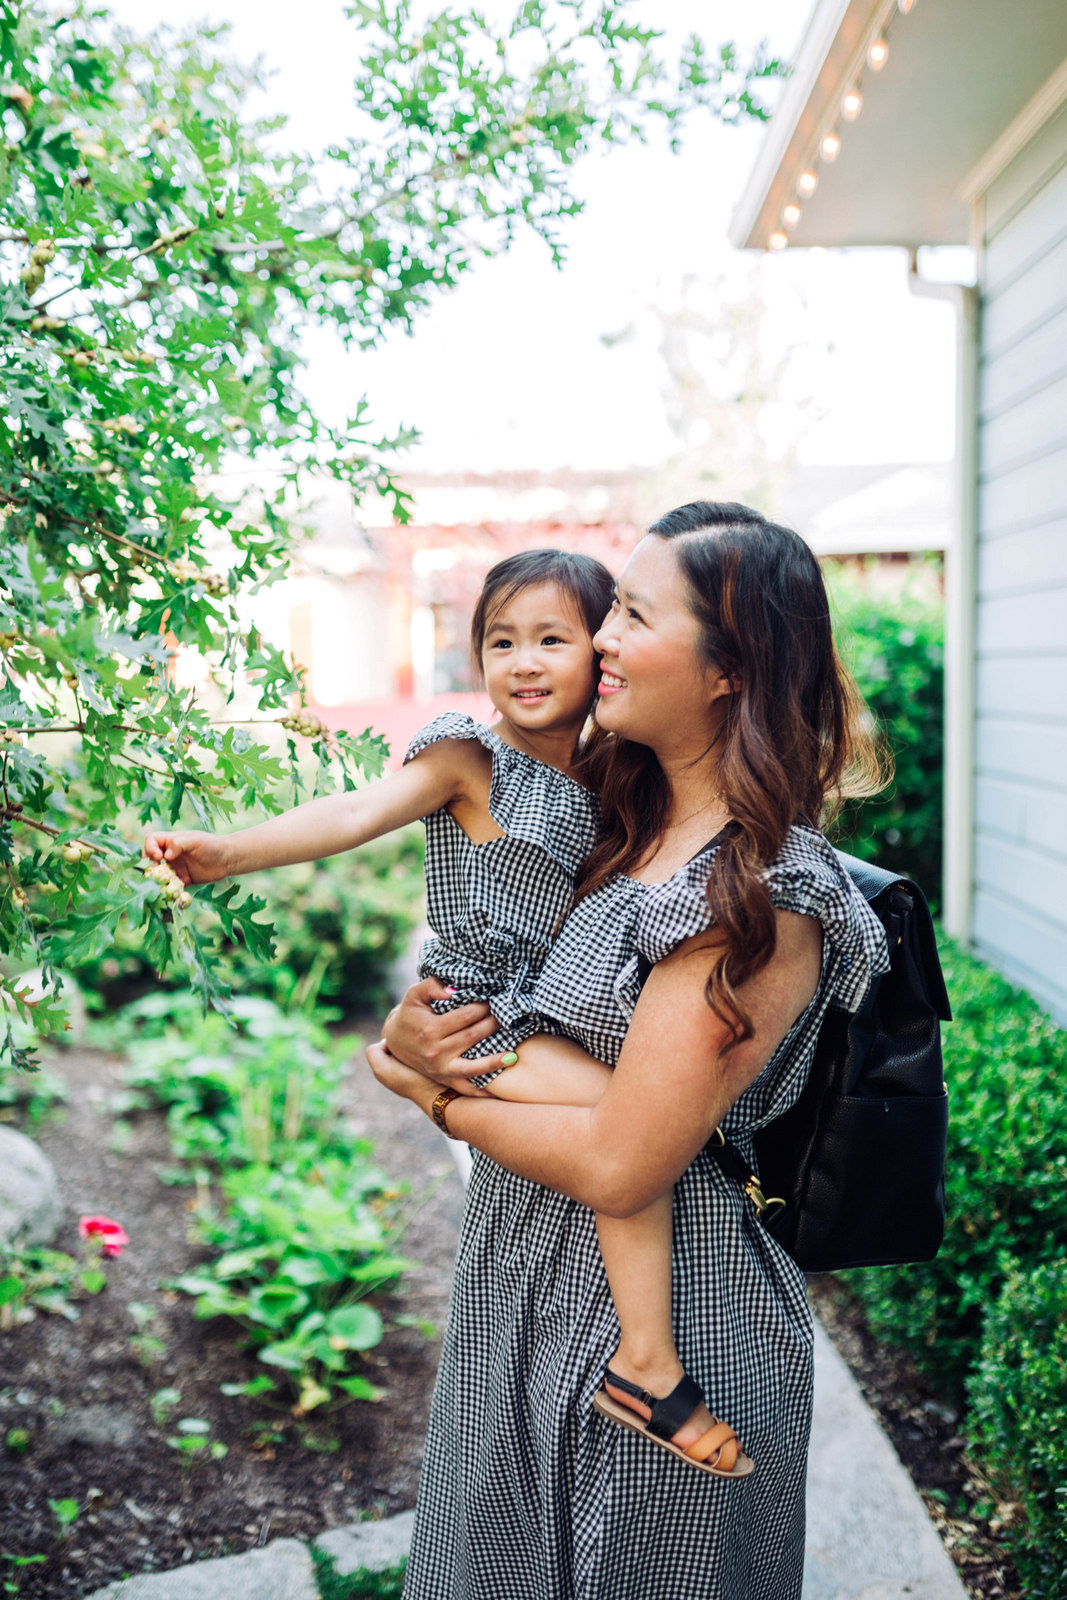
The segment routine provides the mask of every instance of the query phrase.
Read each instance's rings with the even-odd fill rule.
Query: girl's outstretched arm
[[[318,859],[354,848],[458,801],[482,799],[489,787],[483,770],[491,759],[478,743],[466,740],[441,740],[425,748],[399,771],[360,790],[340,792],[310,800],[264,822],[231,834],[153,830],[144,839],[143,853],[155,861],[165,861],[185,883],[211,882],[227,876]]]

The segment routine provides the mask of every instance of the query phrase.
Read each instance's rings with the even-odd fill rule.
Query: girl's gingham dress
[[[599,1253],[592,1210],[513,1174],[475,1151],[449,1320],[433,1401],[405,1598],[416,1600],[800,1600],[804,1549],[804,1487],[812,1401],[812,1330],[802,1271],[763,1228],[750,1201],[703,1151],[680,1178],[674,1190],[673,1317],[679,1352],[715,1414],[729,1420],[756,1465],[752,1476],[732,1481],[706,1476],[595,1413],[592,1403],[619,1333]],[[653,963],[709,924],[704,889],[718,838],[668,881],[651,886],[618,876],[573,908],[542,971],[534,998],[551,1026],[614,1065],[640,991],[640,958]],[[818,992],[760,1075],[731,1108],[722,1129],[747,1155],[755,1131],[793,1104],[805,1083],[819,1026],[829,1003],[855,1011],[873,976],[888,966],[883,929],[820,834],[798,824],[766,876],[775,906],[816,917],[824,933]],[[669,1114],[653,1101],[648,1118]]]
[[[433,1003],[436,1010],[446,1011],[474,1000],[490,1002],[501,1030],[468,1051],[468,1056],[489,1055],[521,1041],[538,1028],[531,1016],[533,990],[560,920],[570,905],[577,868],[595,840],[600,813],[595,795],[567,775],[506,743],[495,730],[458,713],[445,713],[421,730],[411,742],[404,761],[441,739],[477,739],[493,757],[488,810],[504,835],[476,845],[445,808],[425,817],[428,919],[434,935],[419,950],[418,977],[434,976],[456,989],[451,1000]]]

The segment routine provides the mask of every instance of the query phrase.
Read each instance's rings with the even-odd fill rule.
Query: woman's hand
[[[489,1092],[471,1083],[469,1079],[492,1071],[501,1065],[499,1056],[465,1061],[461,1054],[474,1044],[497,1031],[497,1023],[485,1003],[469,1004],[444,1014],[433,1012],[431,1000],[448,998],[450,991],[436,979],[431,978],[414,985],[388,1016],[383,1028],[383,1041],[392,1057],[439,1087],[450,1086],[469,1096],[487,1096]]]
[[[142,854],[156,862],[165,862],[174,871],[184,884],[214,882],[228,875],[231,870],[230,843],[227,836],[198,831],[183,831],[175,832],[153,831],[145,836]]]
[[[383,1039],[366,1047],[367,1060],[377,1081],[391,1092],[416,1104],[429,1116],[432,1104],[442,1086],[402,1063],[391,1053]]]

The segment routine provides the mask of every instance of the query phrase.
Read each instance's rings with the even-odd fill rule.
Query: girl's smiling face
[[[715,702],[731,692],[729,680],[708,664],[700,649],[700,625],[689,604],[685,581],[669,541],[648,535],[634,550],[619,579],[612,609],[592,642],[602,656],[596,720],[599,726],[665,754],[691,746],[702,751],[712,743],[722,715]]]
[[[589,632],[571,599],[552,582],[526,586],[506,600],[488,621],[481,656],[486,688],[495,708],[518,728],[532,732],[544,732],[572,725],[579,731],[588,714],[596,680],[596,664]]]

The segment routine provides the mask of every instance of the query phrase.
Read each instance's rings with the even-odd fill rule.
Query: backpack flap
[[[947,1136],[947,1106],[940,1041],[940,1021],[950,1016],[928,905],[916,884],[837,853],[886,928],[891,966],[874,984],[856,1014],[830,1008],[820,1030],[808,1082],[796,1105],[754,1136],[761,1191],[786,1203],[761,1213],[770,1232],[807,1272],[927,1260],[937,1253],[944,1231],[944,1172]]]

